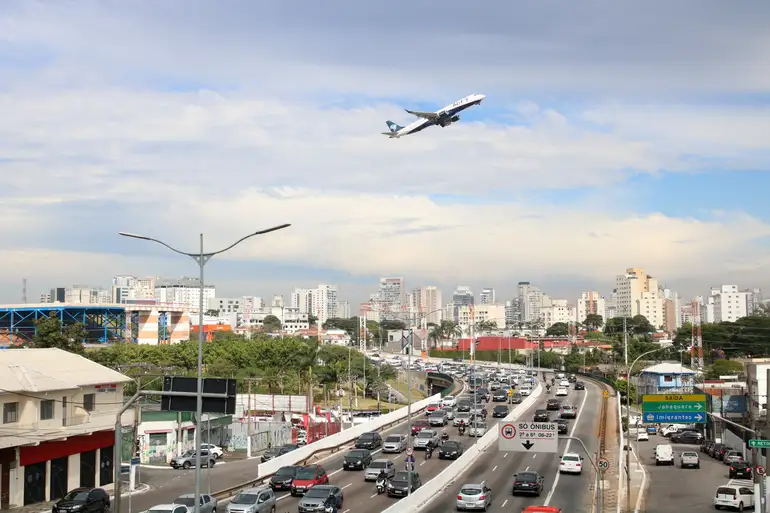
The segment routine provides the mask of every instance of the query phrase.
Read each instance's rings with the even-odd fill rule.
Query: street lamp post
[[[204,340],[203,327],[204,306],[203,302],[204,294],[204,269],[207,262],[214,256],[228,251],[247,239],[257,236],[288,228],[291,224],[283,224],[274,227],[252,233],[243,237],[232,244],[220,250],[208,253],[204,252],[203,239],[203,234],[200,234],[200,250],[196,253],[190,253],[179,250],[158,239],[146,236],[124,232],[118,232],[121,236],[153,242],[161,245],[176,253],[192,258],[199,265],[199,322],[197,368],[197,397],[196,420],[197,424],[195,432],[195,484],[194,509],[195,513],[200,513],[201,477],[201,460],[200,456],[201,438],[200,422],[202,417],[203,383],[202,373],[203,357],[203,344]],[[119,465],[120,461],[114,463]]]
[[[630,379],[631,371],[634,366],[641,358],[664,349],[662,347],[641,354],[627,367],[626,378],[626,416],[627,420],[626,425],[626,510],[631,512],[630,505],[631,476],[630,471],[630,450],[631,446],[630,439],[630,407],[631,385]],[[628,361],[628,347],[627,334],[624,332],[626,364]],[[625,325],[625,317],[624,319],[624,327]]]

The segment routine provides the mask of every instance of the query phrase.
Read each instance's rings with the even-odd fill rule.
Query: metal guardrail
[[[238,485],[210,494],[219,501],[236,495],[243,490],[267,483],[275,473],[270,474]],[[337,446],[326,448],[318,449],[301,461],[302,464],[306,464],[319,454],[328,452],[332,454],[336,453],[341,449],[349,446],[351,442],[349,441]],[[396,425],[403,423],[403,418],[381,427],[380,430],[385,430]],[[455,392],[462,390],[463,383],[456,381],[452,391]]]

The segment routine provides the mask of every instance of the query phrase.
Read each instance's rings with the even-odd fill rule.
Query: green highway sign
[[[752,440],[749,440],[749,447],[752,448],[770,448],[770,440],[769,440],[750,439]]]
[[[668,394],[646,394],[642,396],[642,402],[643,422],[652,423],[663,423],[667,422],[678,423],[705,423],[707,418],[706,411],[707,411],[706,394],[682,394],[670,393]]]
[[[697,402],[667,403],[653,402],[644,404],[644,412],[700,412],[705,411],[705,407],[703,403]]]

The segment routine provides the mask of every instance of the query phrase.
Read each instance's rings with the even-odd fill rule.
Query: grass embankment
[[[359,394],[356,407],[355,395],[353,398],[353,408],[360,410],[372,410],[377,409],[378,403],[377,398],[363,398]],[[412,403],[424,399],[426,396],[425,391],[419,389],[421,383],[424,387],[424,383],[413,379],[411,397],[412,395]],[[408,388],[407,383],[403,380],[394,379],[387,382],[394,389],[406,396]],[[401,403],[390,403],[385,400],[386,398],[381,397],[380,405],[383,410],[392,410],[399,409],[405,405]],[[343,409],[347,409],[350,403],[348,395],[340,398],[339,402]],[[337,401],[330,401],[326,402],[322,402],[322,407],[332,407],[337,405]]]

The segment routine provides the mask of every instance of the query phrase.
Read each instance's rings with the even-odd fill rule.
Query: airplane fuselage
[[[410,135],[421,131],[428,127],[437,125],[444,127],[450,125],[451,123],[459,121],[459,113],[473,106],[478,105],[486,98],[485,95],[477,94],[473,94],[446,106],[432,114],[436,117],[429,119],[421,117],[420,119],[410,124],[399,129],[393,133],[393,137],[400,137],[406,135]],[[413,110],[409,112],[414,114]]]

